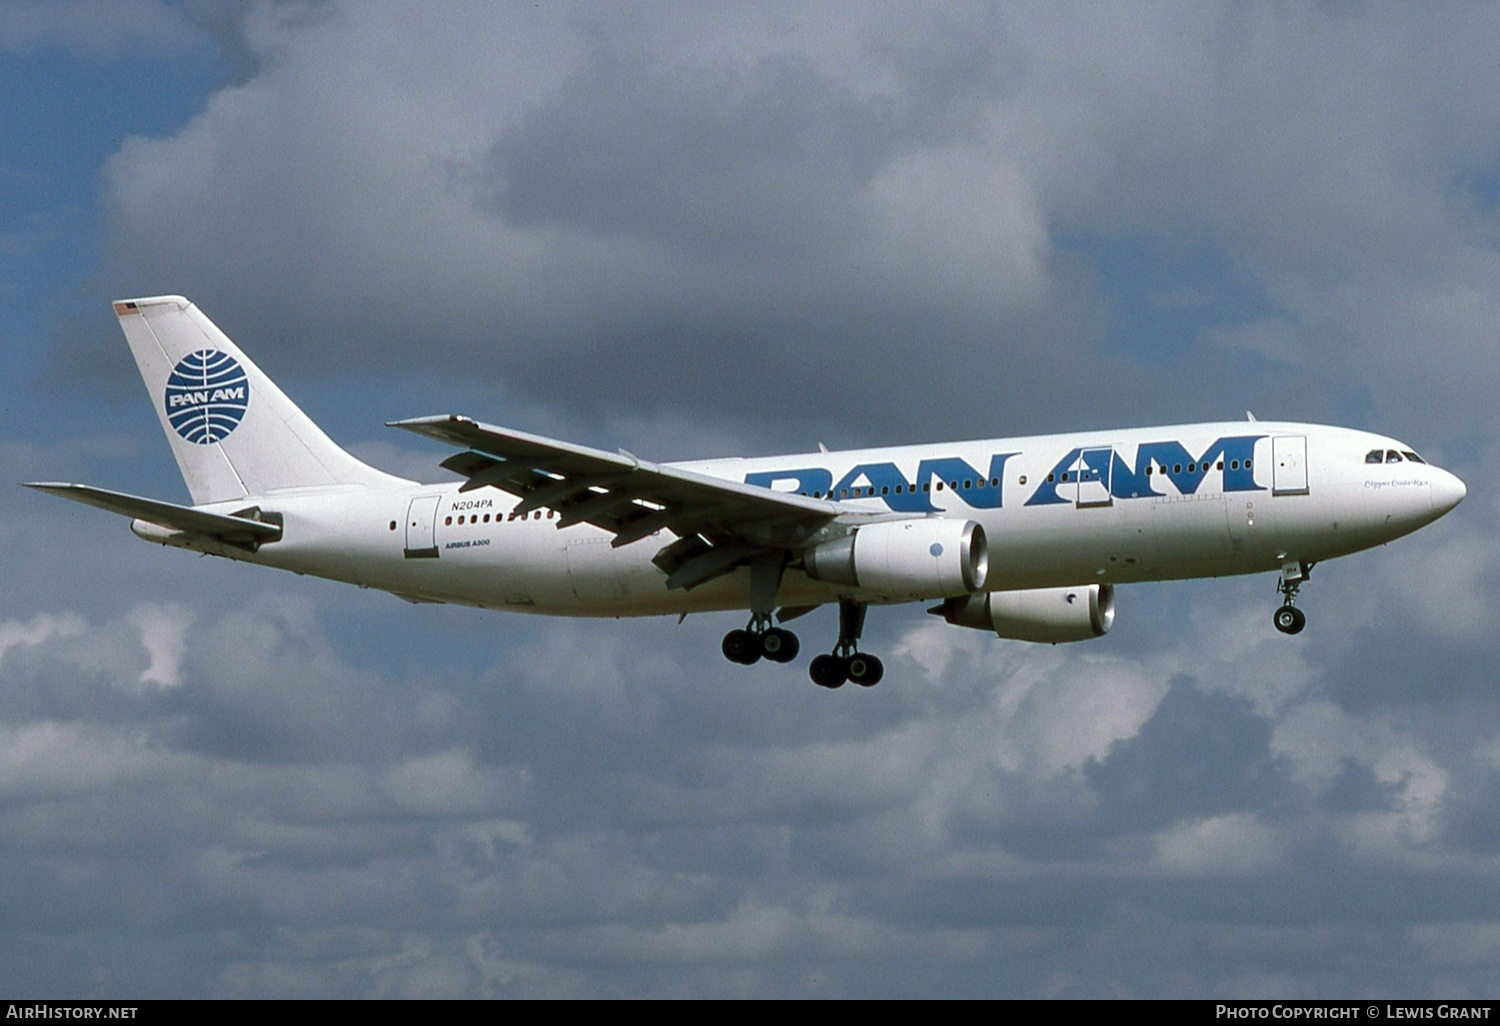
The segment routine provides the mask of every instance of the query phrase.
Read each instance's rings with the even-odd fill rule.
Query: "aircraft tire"
[[[739,629],[728,632],[721,643],[721,649],[725,657],[731,661],[743,665],[751,665],[759,660],[763,653],[760,639],[748,630]]]
[[[782,628],[770,628],[760,638],[763,653],[767,659],[780,663],[788,663],[795,659],[800,649],[800,642],[795,634]]]
[[[809,667],[809,675],[813,682],[822,687],[833,689],[841,687],[847,679],[847,667],[845,661],[831,654],[823,654],[814,658]]]
[[[884,670],[882,661],[878,657],[861,653],[857,653],[848,660],[848,675],[850,680],[861,687],[872,687],[879,683],[883,677]]]
[[[1299,609],[1292,606],[1282,606],[1275,611],[1273,621],[1277,630],[1289,635],[1294,635],[1300,633],[1306,625],[1306,615]]]

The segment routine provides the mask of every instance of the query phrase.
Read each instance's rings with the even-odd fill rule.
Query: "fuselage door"
[[[1112,447],[1083,449],[1069,472],[1076,486],[1075,495],[1076,506],[1080,508],[1112,505],[1110,472],[1112,460]]]
[[[438,558],[436,535],[437,510],[442,497],[437,495],[415,497],[410,504],[406,519],[405,541],[404,558]]]
[[[1296,495],[1309,493],[1307,469],[1307,440],[1305,436],[1272,436],[1273,495]]]

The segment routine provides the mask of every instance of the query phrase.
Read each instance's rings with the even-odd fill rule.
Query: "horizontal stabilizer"
[[[252,547],[279,539],[282,528],[277,524],[249,518],[245,516],[221,514],[79,484],[42,482],[24,484],[31,488],[115,513],[146,521],[167,529],[219,540],[229,544]]]

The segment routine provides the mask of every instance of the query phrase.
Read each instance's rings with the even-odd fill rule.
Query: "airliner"
[[[187,506],[79,484],[38,482],[27,486],[129,517],[134,534],[155,543],[384,590],[406,599],[553,615],[616,617],[745,610],[748,622],[724,635],[721,651],[733,663],[791,662],[801,643],[783,624],[824,604],[837,604],[840,628],[833,647],[810,660],[809,675],[820,686],[875,685],[885,673],[881,660],[859,647],[867,606],[925,600],[946,623],[1027,641],[1057,643],[1100,637],[1113,626],[1116,584],[1266,572],[1278,574],[1274,628],[1295,635],[1307,622],[1295,599],[1316,563],[1386,543],[1438,519],[1465,498],[1465,484],[1395,439],[1347,428],[1283,422],[1239,421],[663,464],[490,425],[455,413],[389,422],[455,450],[438,464],[457,479],[427,485],[376,470],[335,445],[199,308],[178,295],[119,301],[114,307],[193,501]]]

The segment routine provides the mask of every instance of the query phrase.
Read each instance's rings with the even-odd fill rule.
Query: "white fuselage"
[[[1438,467],[1407,458],[1408,446],[1385,437],[1347,429],[1302,424],[1246,421],[688,463],[677,465],[706,475],[834,500],[850,512],[956,518],[981,524],[990,544],[988,591],[1230,575],[1277,570],[1291,560],[1308,564],[1385,543],[1435,520],[1463,498],[1463,483]],[[674,536],[661,532],[615,548],[610,533],[585,523],[561,529],[548,509],[513,516],[518,499],[492,487],[463,492],[451,484],[293,489],[211,506],[224,514],[254,506],[283,518],[283,538],[254,552],[201,541],[187,546],[283,569],[384,589],[407,598],[559,615],[626,616],[747,608],[750,576],[743,568],[689,591],[671,589],[652,559]],[[898,598],[812,580],[793,565],[776,593],[779,606],[806,606],[848,597],[866,603]],[[137,523],[142,536],[176,545],[188,543]]]

